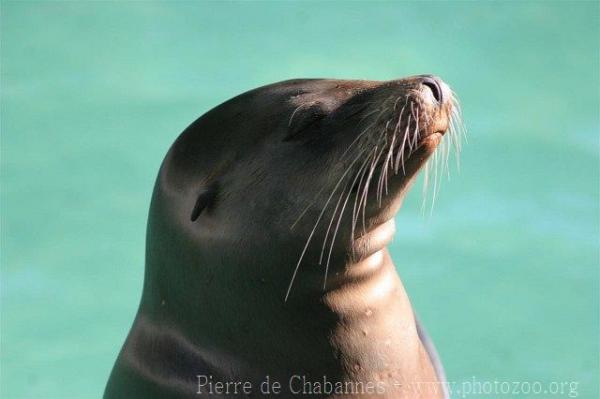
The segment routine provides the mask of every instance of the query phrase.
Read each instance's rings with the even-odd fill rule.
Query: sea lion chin
[[[259,389],[266,377],[281,384],[280,396],[355,397],[443,397],[443,371],[433,347],[415,318],[407,296],[386,248],[395,231],[394,217],[415,178],[443,141],[458,144],[458,136],[453,128],[458,110],[454,94],[442,80],[429,74],[390,81],[309,79],[285,81],[253,90],[225,102],[197,119],[179,136],[166,155],[156,181],[149,214],[144,287],[138,313],[113,370],[104,397],[171,397],[220,396],[197,383],[210,377],[223,382],[249,381],[255,396],[265,396]],[[328,380],[349,386],[377,384],[377,392],[351,391],[299,395],[291,391],[290,378],[300,375],[311,381]],[[416,382],[431,382],[436,391],[406,391]]]

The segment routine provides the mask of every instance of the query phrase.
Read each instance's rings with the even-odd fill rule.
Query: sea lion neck
[[[335,313],[341,317],[362,318],[367,319],[372,312],[387,306],[392,302],[398,300],[398,290],[403,290],[399,277],[391,260],[388,250],[385,247],[374,252],[348,267],[343,275],[334,276],[323,294],[323,302]],[[396,314],[397,317],[406,317],[402,314]]]
[[[343,267],[333,270],[324,287],[322,294],[322,302],[341,317],[370,317],[369,313],[391,301],[398,300],[397,294],[398,290],[404,291],[400,280],[389,254],[387,246],[393,239],[396,227],[394,217],[360,234],[353,242]],[[407,317],[413,317],[409,313]]]

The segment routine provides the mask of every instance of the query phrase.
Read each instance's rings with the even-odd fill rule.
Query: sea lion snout
[[[429,109],[431,117],[430,121],[431,127],[429,134],[438,133],[442,135],[448,130],[452,111],[455,106],[456,101],[453,93],[449,86],[438,76],[429,75],[419,75],[415,77],[417,85],[420,85],[420,96],[423,106]]]

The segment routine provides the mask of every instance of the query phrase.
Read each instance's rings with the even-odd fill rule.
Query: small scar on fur
[[[206,209],[211,207],[214,203],[216,199],[218,188],[216,183],[213,183],[208,186],[203,188],[199,193],[195,204],[191,214],[190,219],[192,222],[196,221],[202,212]]]

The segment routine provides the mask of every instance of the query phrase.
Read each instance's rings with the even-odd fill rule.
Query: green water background
[[[172,141],[191,121],[215,105],[247,89],[280,80],[297,77],[391,79],[419,73],[437,73],[453,86],[462,101],[469,142],[463,153],[460,174],[453,170],[451,181],[444,183],[431,217],[420,214],[420,194],[414,191],[397,219],[398,233],[390,249],[413,303],[439,348],[450,380],[578,381],[578,397],[598,398],[599,89],[599,8],[597,2],[511,3],[405,3],[357,2],[353,3],[49,2],[1,2],[1,137],[2,141],[1,398],[99,398],[114,360],[132,322],[140,296],[143,274],[145,226],[150,196],[158,166]]]

